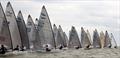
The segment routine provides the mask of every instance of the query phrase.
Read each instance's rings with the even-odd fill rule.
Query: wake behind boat
[[[8,52],[4,54],[0,54],[0,57],[9,56],[22,55],[28,53],[28,51],[10,51],[12,52]]]

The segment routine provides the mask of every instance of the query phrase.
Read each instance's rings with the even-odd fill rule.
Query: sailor
[[[85,45],[87,46],[83,49],[85,50],[89,50],[90,49],[90,45]]]
[[[45,47],[46,48],[46,52],[50,52],[51,50],[47,44]]]
[[[81,47],[77,46],[74,46],[75,49],[79,49]]]
[[[3,46],[5,45],[1,45],[0,52],[0,54],[5,54],[7,51],[6,47]]]
[[[21,46],[21,50],[19,51],[25,51],[26,50],[24,46]]]
[[[114,48],[117,48],[117,46],[114,46]]]
[[[90,45],[88,45],[85,47],[89,49],[90,47]]]
[[[61,51],[63,48],[63,46],[61,44],[59,48]]]
[[[109,45],[108,48],[111,48],[111,45]]]
[[[19,45],[17,45],[15,49],[14,47],[14,51],[17,50],[15,51],[19,51]]]

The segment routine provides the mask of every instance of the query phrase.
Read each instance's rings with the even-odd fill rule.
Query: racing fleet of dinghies
[[[57,29],[57,27],[54,23],[53,28],[52,27],[49,16],[48,15],[47,11],[45,7],[46,6],[43,6],[41,11],[39,19],[36,19],[34,24],[32,17],[29,14],[28,16],[27,23],[25,24],[23,16],[21,11],[18,12],[17,19],[16,17],[13,9],[10,3],[11,2],[8,2],[6,7],[5,14],[4,12],[1,3],[0,4],[0,45],[2,45],[2,47],[6,47],[8,49],[13,49],[17,47],[23,47],[27,49],[41,50],[45,48],[46,48],[47,51],[50,51],[51,49],[55,49],[69,48],[76,48],[74,49],[83,48],[90,48],[90,46],[93,46],[93,48],[117,48],[117,45],[114,37],[112,33],[111,32],[110,37],[108,31],[105,31],[105,34],[102,30],[99,34],[96,28],[93,32],[93,36],[92,38],[90,34],[88,29],[86,32],[82,26],[81,28],[81,34],[79,39],[79,37],[76,30],[74,26],[73,25],[69,33],[69,40],[65,32],[63,31],[61,26],[59,25]],[[52,48],[50,49],[48,48]]]

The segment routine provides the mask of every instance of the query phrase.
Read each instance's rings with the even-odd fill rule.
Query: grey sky
[[[11,1],[11,3],[14,9],[16,16],[19,10],[21,10],[23,14],[25,21],[27,20],[27,17],[29,13],[32,17],[34,21],[36,19],[34,18],[39,18],[42,6],[45,5],[47,10],[52,24],[54,24],[54,22],[57,26],[60,25],[61,25],[64,31],[68,34],[70,29],[71,29],[71,26],[75,26],[78,32],[78,33],[80,37],[80,31],[81,27],[84,27],[86,31],[87,29],[91,31],[90,32],[92,35],[94,28],[98,29],[98,32],[102,31],[103,29],[103,31],[108,30],[109,33],[113,33],[118,44],[120,45],[120,1],[118,0],[98,0],[100,1],[96,0],[83,0],[85,1],[81,0],[43,0],[45,1],[39,0],[0,0],[4,9],[4,11],[7,3],[7,1]]]

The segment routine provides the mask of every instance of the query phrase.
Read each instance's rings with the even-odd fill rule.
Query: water
[[[70,49],[66,50],[61,50],[49,52],[23,52],[12,55],[8,55],[2,56],[0,54],[0,58],[120,58],[120,48],[116,49],[110,49],[106,48],[104,49],[92,49],[88,50],[80,49],[77,50],[73,49],[74,50]]]
[[[42,58],[40,57],[45,58],[49,58],[50,55],[54,55],[55,54],[60,53],[60,51],[56,51],[48,52],[29,52],[25,51],[27,52],[12,52],[14,53],[10,52],[12,53],[7,53],[4,55],[0,55],[0,58]]]
[[[43,56],[44,55],[49,54],[47,53],[24,53],[20,54],[16,54],[4,55],[0,56],[0,58],[39,58]]]

